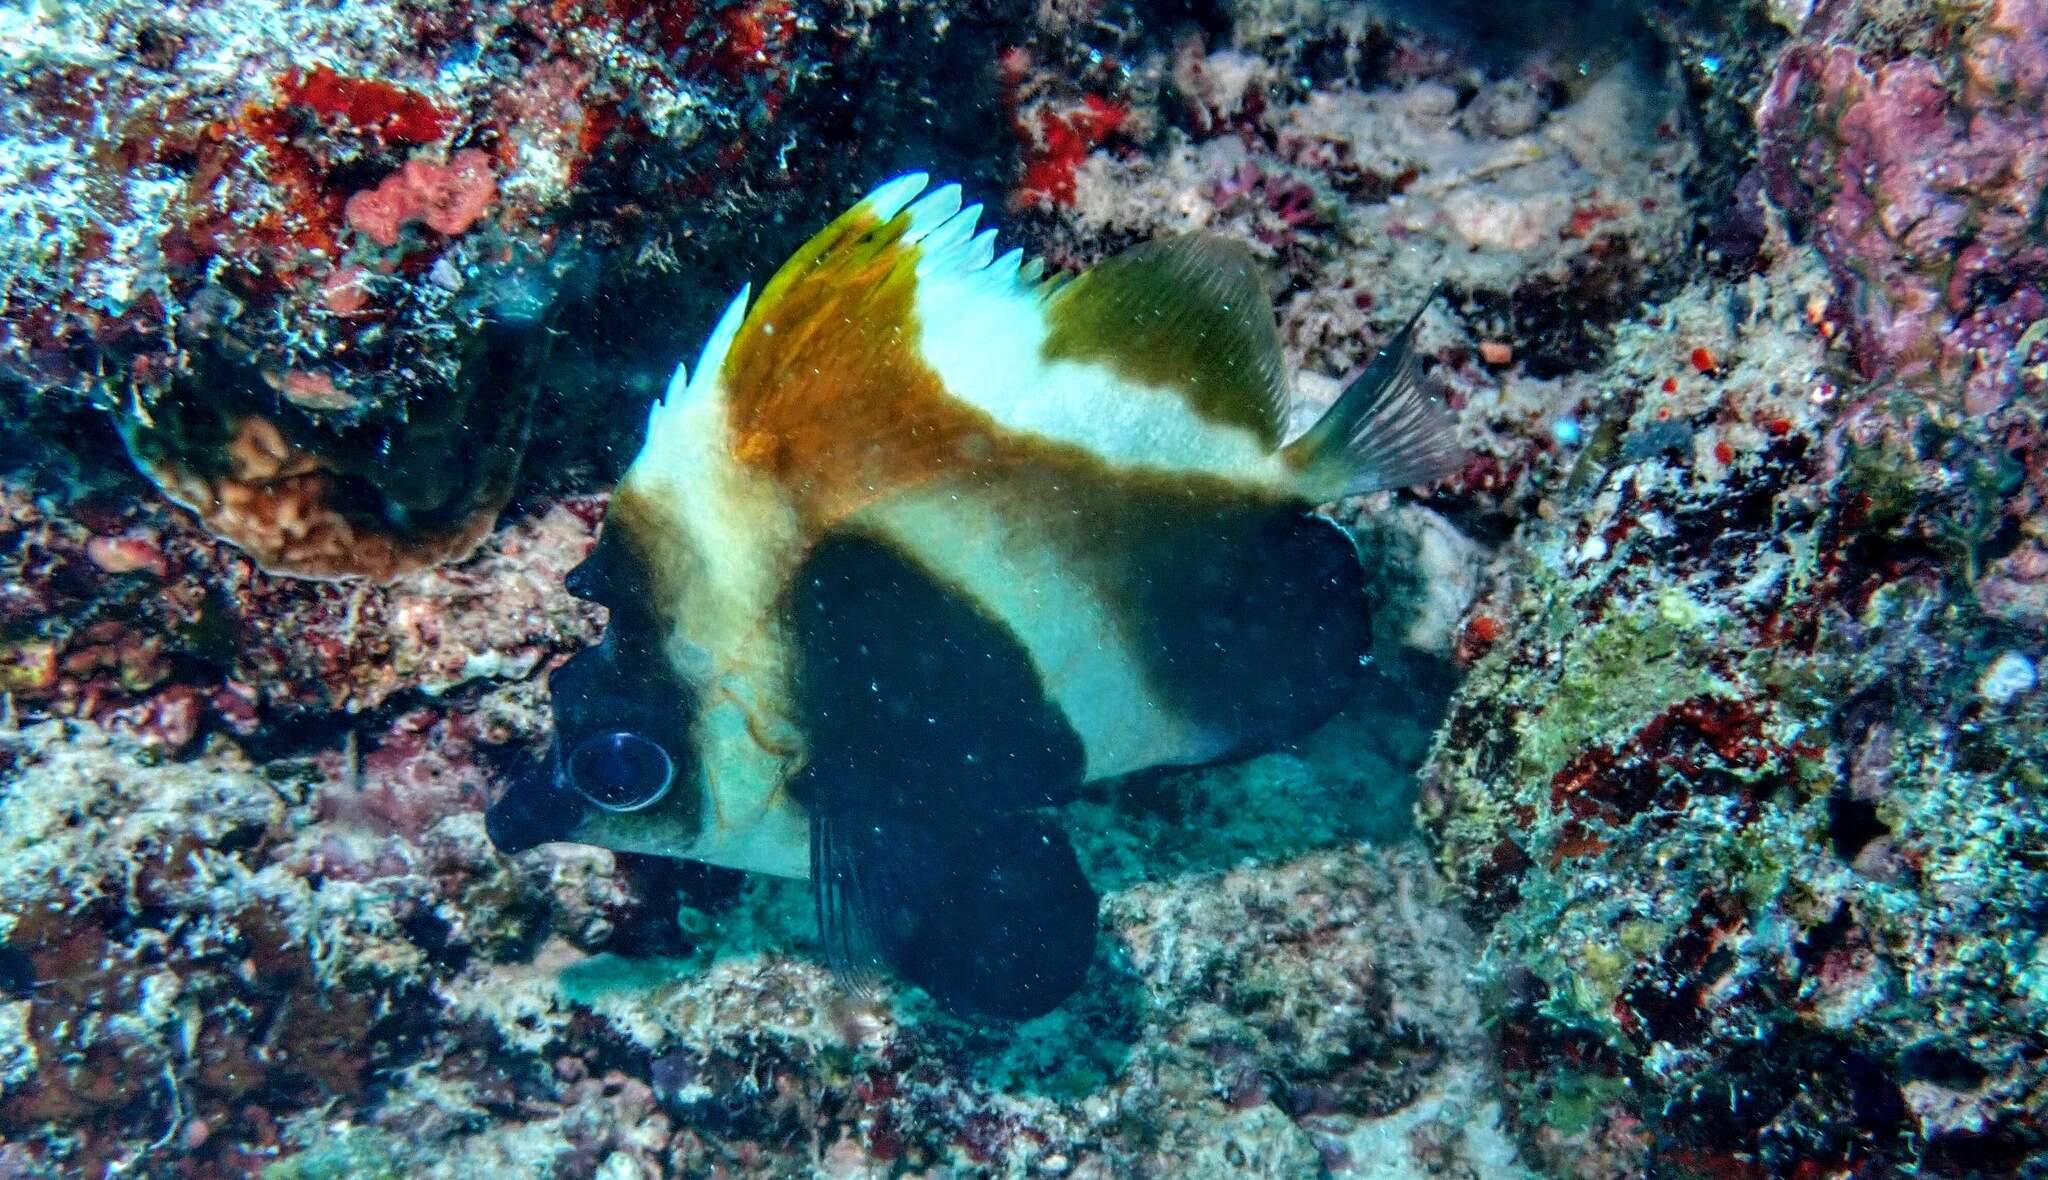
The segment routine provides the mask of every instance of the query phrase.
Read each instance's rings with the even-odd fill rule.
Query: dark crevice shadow
[[[1333,719],[1306,736],[1245,761],[1191,770],[1155,770],[1093,786],[1083,801],[1066,811],[1084,865],[1098,889],[1109,892],[1145,881],[1224,871],[1244,863],[1274,863],[1350,842],[1392,843],[1414,837],[1413,812],[1418,772],[1459,677],[1447,660],[1402,649],[1375,659],[1357,693]]]
[[[1303,738],[1248,760],[1193,770],[1148,772],[1093,786],[1082,801],[1060,812],[1091,881],[1104,895],[1145,882],[1219,873],[1250,863],[1271,864],[1358,841],[1385,845],[1416,838],[1412,812],[1419,770],[1460,676],[1447,660],[1404,649],[1374,660],[1355,695],[1332,720]],[[1086,984],[1051,1014],[1020,1025],[978,1024],[949,1016],[906,992],[895,1001],[914,1026],[974,1078],[998,1092],[1033,1094],[1070,1102],[1111,1084],[1144,1033],[1144,988],[1105,936]]]

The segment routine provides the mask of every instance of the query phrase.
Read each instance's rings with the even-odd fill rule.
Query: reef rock
[[[2042,8],[2022,1],[1940,9],[1821,4],[1765,65],[1756,107],[1758,173],[1735,190],[1771,202],[1742,274],[1696,281],[1637,313],[1590,382],[1605,394],[1586,446],[1504,551],[1513,555],[1465,622],[1467,673],[1425,775],[1422,824],[1499,963],[1511,1106],[1538,1163],[1564,1174],[2011,1174],[2041,1165],[2045,1144],[2039,913],[2048,901],[2042,719],[2030,670],[2043,634],[2039,607],[2041,254],[2040,173]]]
[[[475,550],[508,500],[531,436],[537,387],[619,384],[606,407],[550,403],[548,420],[582,422],[581,454],[600,454],[663,380],[669,361],[629,374],[591,374],[639,333],[679,332],[781,244],[781,213],[833,188],[867,184],[877,149],[859,128],[905,122],[904,62],[926,76],[988,53],[983,24],[853,5],[752,2],[718,6],[597,0],[500,4],[263,0],[259,3],[29,0],[0,12],[0,185],[8,194],[0,255],[0,369],[24,415],[50,415],[91,403],[111,411],[138,466],[172,498],[273,572],[384,581]],[[967,78],[958,119],[932,128],[934,161],[977,175],[976,131],[1001,143],[991,79]],[[556,356],[552,330],[567,325],[578,343]],[[607,309],[621,302],[653,312],[621,318]]]
[[[2040,0],[1566,4],[1103,4],[186,2],[0,6],[0,404],[12,415],[0,461],[0,1176],[1580,1176],[2030,1175],[2048,1166],[2048,764],[2040,670],[2048,641],[2044,10]],[[480,819],[512,764],[545,745],[545,672],[600,633],[599,609],[566,594],[647,404],[726,298],[876,178],[922,165],[962,178],[1026,250],[1081,265],[1155,233],[1202,227],[1251,243],[1268,271],[1306,418],[1437,290],[1417,336],[1470,457],[1442,486],[1333,505],[1376,570],[1372,688],[1326,731],[1253,762],[1093,790],[1066,818],[1103,901],[1104,955],[1075,1001],[1021,1029],[964,1025],[907,991],[859,995],[820,967],[803,888],[565,845],[499,856]]]

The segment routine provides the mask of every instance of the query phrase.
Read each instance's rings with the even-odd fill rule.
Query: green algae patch
[[[1545,707],[1519,721],[1515,777],[1525,783],[1546,783],[1569,762],[1589,748],[1619,744],[1671,706],[1692,697],[1717,694],[1718,678],[1707,668],[1716,646],[1712,626],[1701,614],[1669,600],[1675,591],[1666,594],[1654,611],[1633,611],[1603,622],[1578,641],[1565,646],[1554,683],[1547,686],[1528,685],[1525,693],[1542,700]]]
[[[1545,1078],[1547,1098],[1539,1124],[1567,1136],[1581,1134],[1594,1128],[1605,1120],[1613,1106],[1629,1097],[1628,1087],[1622,1080],[1593,1074],[1559,1071]]]
[[[357,1127],[342,1129],[311,1142],[299,1153],[271,1164],[262,1171],[263,1180],[403,1180],[407,1173],[400,1161],[396,1143],[388,1133]]]

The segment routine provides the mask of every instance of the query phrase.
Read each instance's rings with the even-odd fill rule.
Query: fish
[[[1291,393],[1271,300],[1249,249],[1210,232],[1158,237],[1069,276],[997,243],[959,189],[914,172],[882,184],[808,240],[755,295],[743,288],[651,409],[642,446],[615,488],[592,553],[567,576],[568,590],[609,610],[603,637],[549,674],[554,732],[546,754],[488,810],[487,831],[506,854],[558,839],[809,881],[826,960],[850,986],[869,992],[893,974],[962,1016],[1021,1021],[1051,1011],[1082,985],[1096,957],[1098,899],[1058,811],[1092,785],[1147,771],[1243,759],[1315,728],[1347,701],[1370,652],[1366,572],[1350,534],[1315,509],[1348,494],[1429,482],[1457,466],[1453,422],[1422,379],[1414,316],[1310,428],[1287,438]]]

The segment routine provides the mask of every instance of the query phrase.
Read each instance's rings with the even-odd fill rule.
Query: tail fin
[[[1414,348],[1415,327],[1438,295],[1434,292],[1314,426],[1281,449],[1283,456],[1301,473],[1304,489],[1319,500],[1429,482],[1455,471],[1463,460],[1450,414],[1423,386],[1421,358]]]

